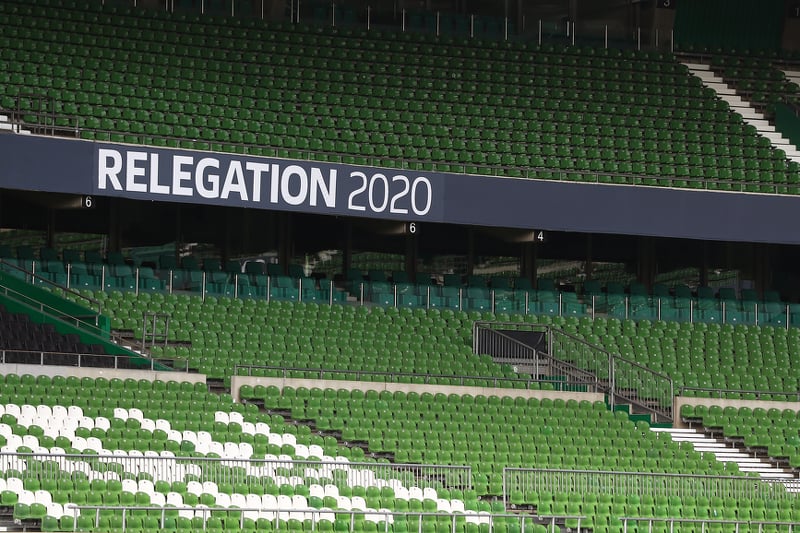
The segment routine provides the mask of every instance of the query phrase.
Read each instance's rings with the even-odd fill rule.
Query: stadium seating
[[[332,30],[316,27],[122,9],[75,2],[59,7],[10,1],[3,4],[3,67],[0,71],[0,107],[24,110],[33,123],[32,104],[19,93],[46,93],[57,109],[56,125],[90,139],[396,167],[552,179],[765,192],[798,193],[800,169],[747,127],[668,54],[542,46],[451,38],[434,39],[414,34],[391,35],[363,30]],[[36,38],[26,38],[30,28],[36,28]]]

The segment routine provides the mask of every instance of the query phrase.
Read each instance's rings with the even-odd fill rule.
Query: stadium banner
[[[440,176],[429,177],[414,171],[378,169],[312,161],[285,160],[242,155],[98,144],[95,151],[96,168],[93,194],[104,196],[118,196],[148,200],[171,201],[356,216],[376,218],[395,218],[414,221],[442,221],[445,180]]]
[[[203,152],[2,133],[0,137],[0,188],[68,193],[156,201],[241,207],[320,214],[542,230],[637,235],[745,242],[800,244],[800,231],[796,230],[794,219],[800,211],[800,197],[774,194],[759,194],[481,176],[365,167],[354,165],[258,157],[239,154]]]

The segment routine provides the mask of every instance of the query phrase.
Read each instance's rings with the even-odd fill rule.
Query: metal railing
[[[69,286],[65,287],[37,274],[36,269],[37,261],[32,262],[30,271],[0,259],[0,268],[14,276],[23,279],[28,283],[46,287],[52,292],[80,300],[88,307],[98,311],[87,316],[70,316],[25,294],[4,285],[0,285],[0,292],[31,310],[43,313],[55,320],[77,328],[103,343],[111,342],[122,348],[125,344],[125,339],[113,332],[105,332],[99,324],[102,307],[100,302],[72,290]],[[15,349],[4,349],[0,346],[3,362],[25,364],[81,366],[107,368],[144,369],[146,362],[150,370],[177,370],[188,371],[188,360],[177,358],[152,358],[148,355],[135,353],[120,354],[64,353],[48,351],[35,351]]]
[[[580,387],[592,391],[607,390],[598,381],[597,374],[590,372],[564,360],[553,357],[551,350],[546,347],[538,350],[522,341],[514,338],[501,330],[511,325],[476,321],[473,325],[473,353],[491,355],[495,362],[512,364],[518,372],[529,373],[537,380],[562,384],[562,388],[568,390]],[[526,324],[521,327],[535,333],[541,333],[549,346],[551,342],[552,334],[549,327],[541,325]],[[520,331],[519,326],[512,331]]]
[[[517,378],[490,376],[479,376],[448,374],[428,374],[401,372],[389,372],[335,369],[331,368],[313,368],[258,365],[235,365],[233,375],[255,377],[295,378],[318,379],[372,381],[411,382],[422,384],[445,384],[453,386],[488,387],[498,387],[535,390],[540,389],[542,384],[550,384],[557,390],[584,385],[584,382],[560,379],[538,378]]]
[[[780,391],[737,389],[725,389],[683,386],[678,388],[677,392],[677,396],[729,399],[758,400],[777,401],[796,402],[800,402],[800,391]]]
[[[605,471],[508,468],[503,469],[503,500],[506,505],[518,502],[521,497],[523,504],[532,493],[550,493],[584,494],[589,492],[623,496],[656,497],[665,496],[750,499],[796,499],[798,494],[788,490],[780,480],[767,482],[757,478],[737,476]]]
[[[472,489],[472,468],[468,466],[388,463],[368,463],[326,460],[242,459],[198,457],[134,456],[115,455],[7,453],[0,453],[0,471],[14,470],[21,473],[23,481],[28,478],[43,481],[54,481],[79,471],[89,479],[121,479],[125,473],[136,477],[147,475],[154,481],[213,483],[218,486],[224,484],[248,490],[257,487],[305,484],[308,477],[349,486],[369,486],[412,487],[437,489],[442,488],[464,490]]]
[[[456,533],[467,523],[485,526],[488,533],[494,532],[495,524],[503,524],[502,532],[507,530],[507,524],[518,524],[520,532],[530,531],[531,525],[543,522],[550,524],[548,531],[560,531],[555,523],[572,519],[578,523],[577,533],[581,531],[580,522],[585,516],[561,515],[538,517],[516,513],[497,513],[470,511],[449,512],[403,511],[391,511],[387,509],[360,509],[340,510],[307,508],[297,509],[288,504],[284,506],[249,506],[245,505],[232,508],[218,508],[179,506],[166,507],[156,506],[135,506],[67,505],[73,514],[73,531],[84,530],[82,526],[101,528],[101,516],[105,517],[109,513],[119,512],[121,521],[119,529],[124,532],[130,527],[129,522],[136,520],[141,523],[142,514],[158,517],[158,527],[169,529],[171,524],[176,523],[178,517],[199,519],[203,525],[192,523],[192,529],[208,530],[207,521],[221,512],[238,519],[238,528],[245,529],[246,523],[266,520],[274,531],[282,530],[295,531],[290,522],[294,520],[308,524],[310,531],[331,531],[337,523],[346,531],[358,531],[356,521],[363,520],[376,523],[376,531],[393,532],[392,523],[401,519],[409,522],[409,531],[423,532],[423,525],[432,525],[447,521],[449,532]],[[88,511],[94,516],[86,516],[83,511]],[[81,524],[82,519],[88,523]]]
[[[597,391],[608,392],[611,407],[621,402],[631,404],[654,417],[655,422],[673,420],[674,383],[670,377],[591,344],[576,336],[553,327],[524,323],[475,322],[473,326],[473,350],[475,354],[487,353],[497,360],[510,362],[514,364],[531,366],[538,377],[544,370],[551,379],[562,376],[569,381],[589,384]],[[546,345],[537,349],[525,345],[524,340],[514,339],[510,335],[520,331],[543,333],[546,337]]]
[[[777,529],[784,533],[791,533],[800,528],[800,522],[794,521],[745,520],[698,518],[664,517],[620,517],[623,533],[627,533],[628,525],[645,524],[647,533],[651,533],[655,530],[665,532],[665,528],[653,528],[657,523],[666,525],[666,530],[672,533],[675,529],[676,524],[688,524],[691,530],[700,533],[724,531],[728,533],[738,533],[742,529],[750,533],[756,532],[761,533],[767,531],[774,533]],[[642,533],[643,527],[639,525],[635,530]]]
[[[24,364],[44,366],[68,366],[82,368],[124,369],[135,370],[168,371],[189,371],[188,360],[184,358],[146,357],[145,356],[105,354],[55,352],[0,348],[0,364]]]

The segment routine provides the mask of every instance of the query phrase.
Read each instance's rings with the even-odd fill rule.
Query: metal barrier
[[[477,322],[473,324],[473,353],[491,355],[496,362],[512,364],[521,372],[533,374],[534,379],[560,384],[562,388],[579,386],[588,391],[599,391],[604,389],[598,381],[597,374],[579,367],[570,362],[550,356],[549,349],[539,350],[500,330],[513,325],[493,323]],[[522,328],[514,327],[515,331],[525,330],[529,332],[542,334],[549,345],[552,338],[551,328],[542,325],[526,324]]]
[[[423,533],[423,524],[437,524],[436,530],[441,532],[437,525],[447,520],[449,532],[456,533],[461,525],[467,523],[485,526],[488,533],[494,532],[495,524],[503,526],[501,531],[507,531],[507,524],[519,524],[520,533],[531,533],[533,525],[542,521],[539,517],[521,514],[464,511],[454,512],[398,511],[365,509],[337,510],[308,508],[298,509],[287,506],[268,507],[238,506],[234,509],[180,506],[163,507],[157,506],[119,506],[71,505],[67,508],[73,511],[73,531],[84,530],[78,525],[86,525],[93,528],[100,528],[101,518],[108,513],[121,512],[120,531],[126,531],[131,516],[141,516],[134,513],[155,514],[160,528],[169,528],[169,521],[181,517],[186,518],[190,515],[194,518],[202,520],[202,526],[192,521],[192,529],[207,530],[207,519],[223,513],[238,519],[238,527],[243,530],[247,521],[258,521],[265,520],[271,524],[273,530],[297,531],[289,523],[294,520],[307,524],[311,530],[331,531],[335,524],[341,524],[341,528],[335,531],[357,531],[356,522],[362,520],[376,523],[375,531],[389,532],[395,520],[403,519],[410,522],[408,531]],[[549,531],[556,531],[556,521],[576,520],[578,524],[577,533],[581,532],[580,521],[586,517],[569,515],[546,516],[545,521],[551,524]],[[88,518],[89,524],[79,524],[79,519]],[[95,511],[90,519],[82,511]],[[327,523],[320,528],[321,521]]]
[[[44,366],[67,366],[83,368],[127,369],[136,370],[167,371],[176,371],[189,372],[188,360],[183,358],[166,358],[136,357],[129,355],[95,354],[87,353],[71,353],[6,349],[0,348],[0,364],[26,364]]]
[[[800,401],[800,391],[778,391],[756,390],[734,389],[721,389],[697,387],[689,387],[685,386],[679,388],[677,392],[677,396],[693,397],[738,399],[796,402]]]
[[[581,494],[590,492],[626,496],[631,495],[656,497],[660,496],[737,498],[742,499],[793,499],[798,497],[796,493],[787,490],[781,481],[768,482],[755,478],[737,476],[631,472],[541,469],[503,468],[503,496],[505,505],[509,505],[520,498],[527,500],[529,494],[535,492]]]
[[[667,529],[658,527],[658,531],[673,533],[675,524],[689,524],[693,525],[692,531],[698,532],[696,525],[700,525],[699,533],[724,531],[728,533],[738,533],[745,525],[746,531],[761,533],[765,531],[775,532],[778,527],[782,533],[791,533],[800,526],[800,522],[788,521],[748,520],[716,519],[706,519],[671,517],[620,517],[623,533],[627,533],[629,524],[646,523],[648,533],[653,533],[654,525],[659,523],[665,524]],[[635,529],[641,533],[642,529],[640,526]]]
[[[654,422],[673,421],[673,382],[669,376],[656,372],[636,362],[628,360],[589,343],[573,335],[553,327],[527,323],[476,322],[473,326],[473,351],[477,354],[488,354],[500,361],[520,365],[525,364],[531,366],[536,377],[545,372],[550,379],[564,378],[568,381],[590,385],[597,391],[608,392],[611,407],[619,403],[628,403],[651,415]],[[546,335],[546,342],[537,349],[525,344],[524,338],[518,339],[510,337],[517,332],[540,333]]]
[[[395,486],[468,490],[472,488],[472,468],[468,466],[381,463],[361,463],[342,461],[263,459],[236,459],[199,457],[131,456],[13,453],[0,453],[0,471],[16,470],[25,479],[34,478],[40,481],[54,481],[78,471],[90,479],[122,478],[124,474],[136,478],[143,475],[157,481],[210,482],[246,488],[304,484],[310,478],[353,486]]]
[[[579,386],[587,384],[582,381],[570,381],[558,378],[516,378],[489,376],[479,376],[448,374],[423,374],[417,373],[344,370],[328,368],[291,367],[279,366],[253,365],[234,365],[234,375],[256,377],[297,378],[342,380],[375,381],[387,380],[394,382],[402,382],[406,378],[410,382],[422,384],[444,384],[454,386],[485,387],[501,387],[517,389],[536,390],[541,389],[542,384],[552,385],[554,389],[560,389],[566,386]],[[375,380],[369,378],[380,378]]]

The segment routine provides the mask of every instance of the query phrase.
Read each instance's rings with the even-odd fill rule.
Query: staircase
[[[757,111],[754,106],[736,93],[735,89],[725,82],[722,77],[713,72],[709,64],[684,62],[683,64],[689,69],[690,73],[699,78],[705,87],[711,88],[723,101],[727,102],[731,109],[742,117],[745,123],[754,126],[759,134],[769,140],[773,147],[783,150],[790,161],[800,162],[800,150],[787,139],[783,137],[780,132],[776,131],[775,126],[769,123],[764,114]]]
[[[718,438],[710,437],[697,428],[668,428],[652,427],[651,431],[668,433],[674,442],[689,442],[697,452],[714,454],[718,461],[736,463],[740,471],[745,473],[756,472],[764,481],[779,481],[784,483],[790,492],[800,492],[800,483],[786,483],[786,480],[797,479],[797,475],[790,470],[778,467],[765,458],[756,457]]]

